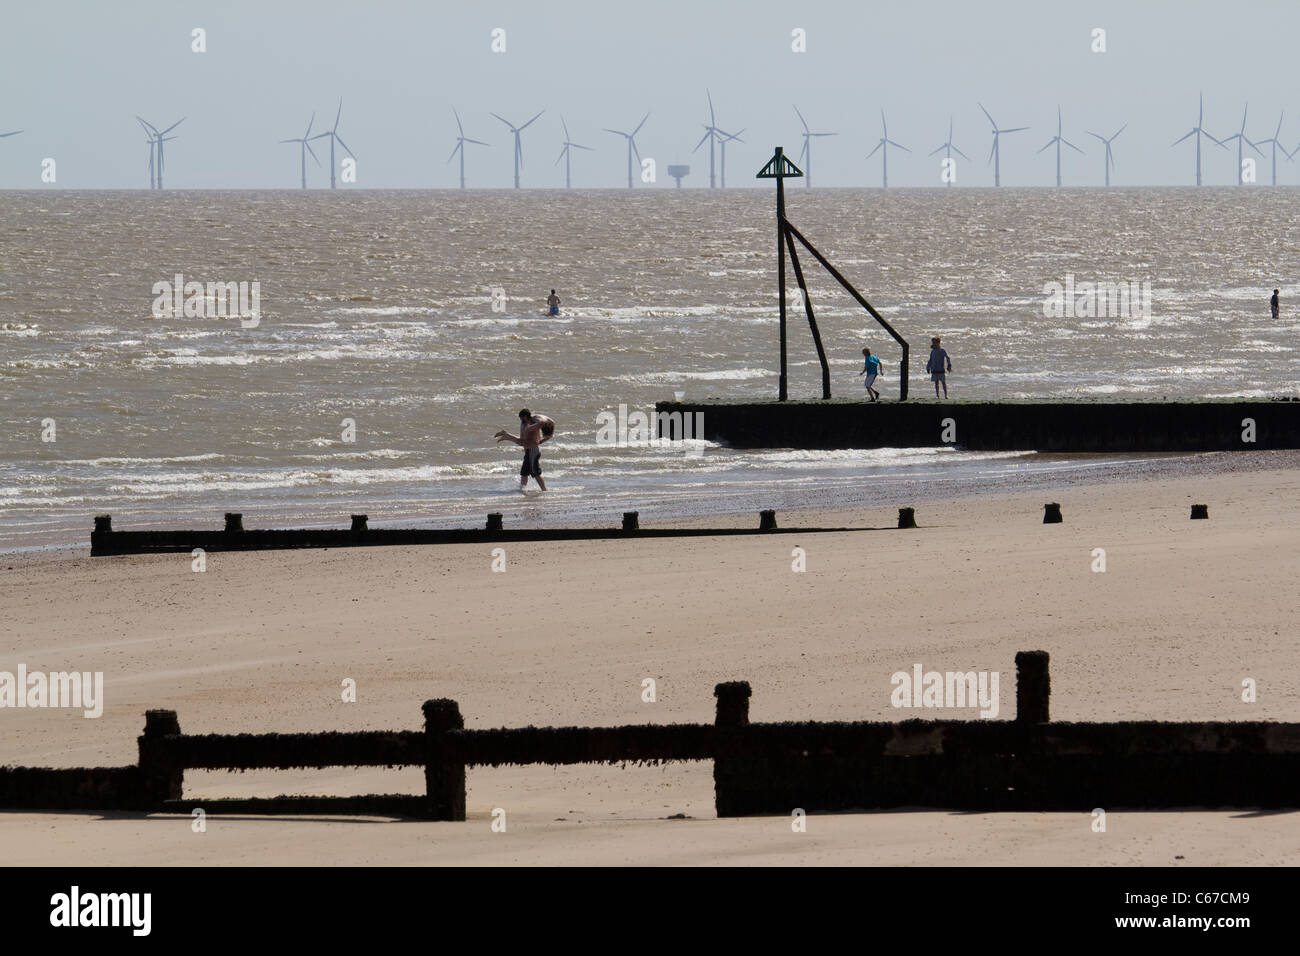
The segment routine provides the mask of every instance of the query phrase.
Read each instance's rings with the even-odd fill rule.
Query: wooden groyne
[[[113,529],[111,515],[96,516],[91,539],[91,556],[161,553],[189,553],[197,549],[208,552],[442,544],[482,544],[581,540],[666,538],[782,534],[814,534],[874,530],[870,528],[777,527],[774,510],[761,511],[759,525],[754,528],[641,528],[637,512],[625,512],[619,528],[548,528],[506,529],[500,513],[489,514],[484,528],[440,529],[400,528],[370,529],[365,515],[353,515],[349,529],[244,529],[241,513],[226,513],[224,529],[122,531]]]
[[[1095,808],[1300,807],[1300,725],[1258,722],[1152,722],[1054,723],[1049,720],[1050,681],[1046,651],[1018,653],[1015,720],[909,720],[901,722],[749,722],[750,685],[744,681],[717,684],[715,723],[466,730],[457,702],[444,699],[425,701],[423,731],[294,734],[184,735],[174,711],[148,711],[136,766],[108,768],[0,768],[0,808],[11,810],[127,810],[190,813],[196,805],[211,813],[383,813],[437,820],[466,819],[466,768],[508,765],[714,761],[715,808],[719,817],[840,811],[916,806],[986,810],[1044,810],[1088,812]],[[425,794],[216,800],[183,799],[184,771],[313,768],[423,766]]]
[[[663,438],[681,437],[682,415],[702,413],[704,439],[738,448],[846,449],[858,448],[951,446],[972,450],[1063,452],[1194,452],[1300,448],[1300,398],[1189,401],[1018,401],[996,402],[952,401],[866,402],[862,401],[656,402],[656,433]]]

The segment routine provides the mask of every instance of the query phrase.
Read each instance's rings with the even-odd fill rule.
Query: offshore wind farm
[[[427,922],[427,905],[363,901],[371,865],[997,865],[1005,872],[957,895],[891,878],[879,902],[907,929],[974,898],[998,945],[1036,944],[1128,911],[1096,881],[1164,867],[1282,867],[1296,857],[1300,676],[1293,664],[1300,534],[1300,188],[1300,104],[1288,69],[1300,9],[1250,0],[1228,13],[1203,3],[998,4],[713,3],[449,5],[237,0],[192,8],[144,1],[7,10],[0,86],[0,413],[0,837],[9,867],[137,866],[135,881],[186,891],[154,908],[200,934],[205,912],[265,944],[317,924],[305,891],[362,921]],[[31,871],[11,910],[44,928],[57,904],[40,880],[113,890],[114,872]],[[1240,888],[1235,870],[1179,870],[1182,889]],[[279,920],[245,920],[242,898],[273,901]],[[1030,935],[1033,912],[1056,914],[1055,935]]]

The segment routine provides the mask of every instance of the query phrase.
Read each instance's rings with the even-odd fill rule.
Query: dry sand
[[[751,719],[894,719],[961,715],[891,708],[891,674],[921,662],[927,669],[1000,671],[1002,719],[1014,716],[1014,654],[1032,648],[1051,652],[1053,719],[1300,720],[1300,669],[1295,665],[1300,557],[1300,473],[1285,456],[1234,461],[1192,474],[925,501],[916,531],[897,531],[895,508],[778,515],[783,526],[844,524],[885,529],[842,534],[506,545],[506,572],[492,573],[490,547],[450,546],[208,555],[206,572],[194,573],[189,555],[44,560],[0,557],[1,670],[103,670],[107,703],[101,719],[58,710],[0,710],[0,763],[45,766],[132,764],[145,709],[174,708],[186,733],[419,729],[423,699],[457,699],[469,727],[712,721],[714,683],[745,679],[752,683]],[[921,810],[813,816],[805,833],[793,833],[788,817],[716,820],[710,763],[659,766],[470,769],[466,823],[361,819],[210,816],[205,834],[179,816],[0,813],[0,841],[9,864],[1175,864],[1283,864],[1300,858],[1300,817],[1290,812],[1111,812],[1105,833],[1092,832],[1089,795],[1081,792],[1079,813],[958,813]],[[186,774],[186,797],[196,808],[212,796],[423,791],[421,771],[341,770]],[[1041,524],[1045,501],[1060,501],[1065,524]],[[1241,681],[1258,680],[1258,702],[1242,703]],[[1210,521],[1189,521],[1192,502],[1209,504]],[[340,700],[345,677],[357,681],[357,703]],[[646,676],[657,680],[657,703],[640,699]],[[807,572],[790,570],[795,546],[806,550]],[[1092,572],[1094,548],[1106,549],[1107,572]],[[506,811],[506,833],[489,827],[494,807]]]

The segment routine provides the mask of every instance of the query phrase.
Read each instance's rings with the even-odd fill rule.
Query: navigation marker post
[[[799,178],[805,174],[784,155],[783,148],[778,146],[772,158],[759,172],[755,178],[774,178],[777,184],[778,263],[778,283],[780,330],[780,369],[778,401],[787,401],[787,344],[785,258],[787,247],[800,291],[822,371],[822,399],[831,399],[829,367],[805,281],[794,243],[796,239],[901,346],[899,401],[907,400],[910,349],[908,344],[851,284],[786,218],[785,209],[784,177]]]

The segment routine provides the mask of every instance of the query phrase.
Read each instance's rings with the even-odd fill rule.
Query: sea
[[[922,489],[990,489],[1072,473],[1140,467],[1141,457],[979,453],[958,448],[825,451],[732,449],[700,440],[668,445],[602,434],[602,421],[668,399],[775,399],[778,371],[775,189],[760,186],[727,190],[203,191],[0,191],[0,552],[87,543],[95,514],[112,514],[115,528],[221,528],[223,512],[242,512],[245,527],[347,527],[350,513],[367,513],[371,526],[473,527],[498,510],[510,526],[612,522],[637,509],[643,522],[772,507],[870,507]],[[1143,399],[1297,395],[1300,289],[1290,276],[1300,250],[1300,189],[1289,187],[1115,189],[807,189],[789,186],[787,216],[912,345],[912,400],[935,400],[924,367],[930,337],[938,334],[951,357],[950,394],[955,399]],[[808,254],[800,256],[830,364],[834,397],[862,398],[862,347],[882,356],[884,401],[898,398],[898,345]],[[516,430],[521,407],[555,418],[558,432],[542,449],[546,494],[519,494],[519,448],[492,438],[498,429]],[[789,323],[790,398],[819,398],[821,372],[802,307],[792,299]],[[207,283],[245,283],[256,291],[257,315],[221,315]],[[166,283],[203,283],[179,312]],[[559,317],[544,314],[551,288],[563,300]],[[1280,287],[1281,316],[1272,319],[1267,300]],[[1089,295],[1094,283],[1132,296]]]

